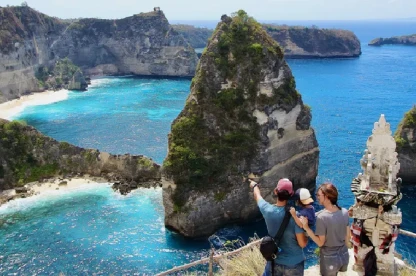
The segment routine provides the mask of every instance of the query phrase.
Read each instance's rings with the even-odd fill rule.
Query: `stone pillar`
[[[375,124],[371,135],[367,141],[367,148],[364,153],[363,158],[360,160],[362,171],[352,182],[351,189],[355,196],[355,203],[350,209],[350,214],[354,220],[352,228],[352,239],[354,247],[354,254],[356,262],[354,266],[354,270],[359,271],[364,271],[364,263],[373,264],[373,267],[377,266],[377,275],[394,275],[395,269],[394,249],[396,240],[399,232],[399,227],[402,221],[402,214],[396,205],[401,198],[400,188],[401,180],[396,178],[400,165],[397,158],[396,147],[395,141],[391,134],[390,126],[386,121],[383,114]]]

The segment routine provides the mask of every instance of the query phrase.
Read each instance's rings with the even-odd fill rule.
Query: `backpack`
[[[285,210],[285,216],[281,225],[275,237],[274,238],[269,235],[266,235],[266,236],[262,238],[260,246],[260,251],[264,258],[268,261],[273,261],[277,258],[279,251],[278,244],[279,246],[280,240],[289,222],[291,216],[287,208]]]

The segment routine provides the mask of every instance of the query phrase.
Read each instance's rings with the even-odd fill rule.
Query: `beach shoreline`
[[[84,177],[64,178],[57,178],[49,180],[45,182],[39,182],[29,183],[24,186],[27,188],[29,193],[36,195],[47,193],[47,192],[57,190],[68,190],[79,189],[89,184],[104,184],[109,182],[103,178],[83,176]]]
[[[56,91],[50,90],[46,91],[23,96],[17,99],[11,100],[0,104],[0,118],[8,120],[12,120],[15,116],[24,111],[28,106],[46,105],[57,102],[65,100],[68,98],[69,91],[64,89]]]

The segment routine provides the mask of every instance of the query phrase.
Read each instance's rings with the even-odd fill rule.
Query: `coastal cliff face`
[[[368,45],[373,46],[379,46],[388,44],[392,44],[411,45],[416,45],[416,34],[412,34],[414,35],[403,36],[399,36],[388,38],[377,38],[370,41]]]
[[[45,15],[26,6],[0,8],[0,103],[17,98],[27,93],[41,91],[49,87],[45,86],[45,81],[36,76],[47,69],[52,72],[56,62],[67,58],[82,70],[67,79],[77,78],[79,83],[84,83],[80,74],[84,73],[88,75],[124,74],[179,76],[193,76],[198,59],[194,50],[184,40],[182,36],[172,29],[163,13],[159,11],[144,13],[118,20],[88,19],[82,19],[71,23]],[[67,88],[76,88],[82,84],[71,85],[68,80]]]
[[[133,16],[118,20],[92,19],[82,19],[69,25],[65,32],[52,46],[51,50],[56,57],[67,57],[84,70],[88,75],[122,74],[177,76],[193,76],[197,62],[197,57],[195,52],[177,31],[171,27],[162,11],[137,14]]]
[[[0,8],[0,23],[1,27],[0,32],[0,103],[8,100],[17,98],[27,93],[45,90],[35,75],[37,69],[39,65],[43,65],[48,66],[53,64],[50,52],[50,46],[60,35],[65,29],[66,25],[58,19],[50,17],[27,7],[20,7]]]
[[[303,104],[301,97],[295,87],[295,81],[279,46],[262,28],[257,22],[242,10],[232,17],[223,16],[201,58],[194,78],[191,84],[191,92],[183,110],[173,123],[169,137],[169,148],[168,155],[164,162],[165,181],[163,187],[163,199],[165,210],[165,224],[186,236],[195,237],[208,235],[227,223],[246,221],[260,215],[247,183],[242,180],[251,172],[258,175],[262,193],[266,200],[271,200],[271,193],[275,187],[278,179],[289,176],[296,188],[304,187],[314,190],[317,173],[319,150],[314,131],[310,126],[311,117],[310,108]]]
[[[38,132],[36,129],[30,126],[26,126],[16,121],[10,122],[6,120],[0,119],[0,191],[17,187],[21,187],[27,183],[61,175],[88,174],[91,176],[96,176],[103,177],[109,180],[115,180],[132,183],[136,185],[160,180],[160,166],[144,156],[118,155],[113,155],[93,149],[85,149],[71,145],[65,142],[59,142]]]
[[[398,159],[400,163],[400,170],[398,176],[402,178],[403,182],[408,183],[416,183],[416,107],[414,107],[409,111],[407,112],[402,120],[399,125],[394,135],[396,142],[397,147]]]
[[[333,58],[356,57],[361,56],[361,47],[360,42],[354,33],[348,30],[330,29],[325,29],[290,26],[280,26],[265,24],[263,26],[271,37],[277,41],[284,50],[284,54],[286,58]]]

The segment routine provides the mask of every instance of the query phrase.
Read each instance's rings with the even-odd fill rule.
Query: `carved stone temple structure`
[[[400,168],[400,164],[397,157],[396,144],[390,129],[390,124],[386,122],[384,115],[381,115],[379,121],[374,124],[374,128],[371,135],[367,141],[367,147],[361,160],[362,173],[358,174],[357,178],[354,178],[351,185],[351,189],[355,197],[355,203],[350,210],[350,214],[354,220],[352,227],[352,240],[354,248],[354,253],[355,261],[354,270],[359,271],[364,271],[365,266],[373,269],[377,269],[377,275],[394,275],[395,269],[394,247],[399,231],[399,227],[402,221],[402,214],[396,205],[402,196],[400,189],[401,179],[395,179]]]

